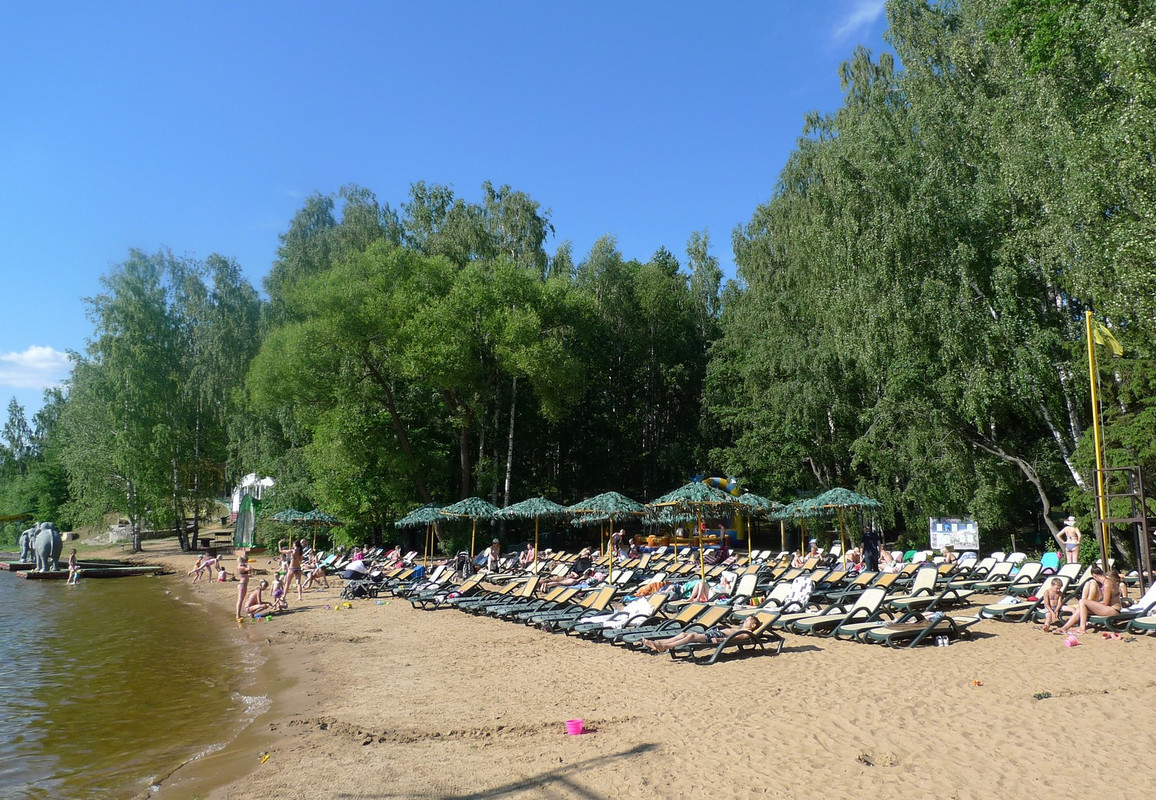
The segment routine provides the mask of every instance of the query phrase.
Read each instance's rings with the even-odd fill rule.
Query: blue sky
[[[99,278],[135,248],[204,258],[214,252],[235,258],[258,289],[274,258],[279,236],[306,196],[356,182],[397,208],[414,181],[450,184],[464,199],[478,201],[483,180],[525,191],[549,210],[557,235],[546,243],[550,253],[567,238],[579,260],[601,235],[614,234],[625,257],[645,260],[661,245],[682,259],[689,234],[706,228],[727,274],[733,272],[730,235],[768,197],[810,110],[833,111],[841,102],[837,69],[858,43],[881,52],[885,25],[882,0],[701,3],[677,2],[468,2],[386,3],[364,2],[122,3],[9,3],[0,8],[0,182],[4,201],[0,235],[7,313],[0,316],[0,400],[16,397],[31,413],[40,406],[42,388],[67,376],[66,350],[82,350],[92,331],[84,300],[100,291]]]

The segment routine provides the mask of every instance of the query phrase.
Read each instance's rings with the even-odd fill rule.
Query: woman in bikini
[[[236,616],[238,620],[242,620],[250,573],[250,568],[248,564],[248,558],[244,555],[239,555],[236,570],[236,576],[239,583],[239,587],[236,611]]]
[[[742,626],[725,628],[711,627],[702,632],[696,631],[686,631],[669,638],[657,640],[642,639],[643,645],[655,652],[665,652],[684,644],[703,643],[717,644],[734,635],[740,634],[749,639],[751,633],[760,625],[757,616],[751,615],[744,620]]]
[[[280,551],[288,556],[288,561],[284,583],[284,589],[286,593],[291,590],[293,580],[296,579],[297,583],[299,601],[303,601],[303,584],[302,571],[304,540],[292,542],[292,549],[279,547]]]
[[[1065,527],[1059,531],[1059,537],[1064,544],[1067,563],[1078,563],[1079,559],[1079,548],[1082,537],[1082,534],[1076,526],[1077,519],[1073,516],[1069,516],[1064,521]]]
[[[1081,598],[1070,620],[1060,630],[1063,634],[1075,628],[1075,633],[1082,634],[1087,632],[1086,628],[1089,617],[1093,615],[1111,616],[1120,612],[1122,605],[1120,589],[1119,574],[1114,570],[1106,575],[1101,571],[1097,575],[1094,569],[1092,580],[1099,584],[1102,599],[1091,599]]]

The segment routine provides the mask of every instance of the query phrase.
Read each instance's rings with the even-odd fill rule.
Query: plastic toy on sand
[[[584,720],[580,719],[572,719],[565,722],[568,735],[580,735],[584,733]]]

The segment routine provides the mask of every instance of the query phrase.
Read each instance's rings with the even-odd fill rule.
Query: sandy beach
[[[788,634],[782,654],[737,658],[707,668],[452,611],[418,611],[402,599],[360,600],[340,609],[338,579],[329,591],[307,591],[303,603],[291,592],[291,613],[241,628],[245,637],[264,644],[271,709],[227,749],[175,772],[171,786],[221,800],[258,797],[303,798],[629,797],[633,798],[846,796],[968,798],[1045,796],[1071,798],[1109,779],[1112,793],[1146,792],[1156,779],[1148,754],[1156,749],[1156,677],[1152,673],[1156,637],[1108,640],[1090,633],[1073,649],[1034,626],[983,620],[967,642],[902,650]],[[232,625],[237,584],[200,583],[190,587],[226,625]],[[138,560],[163,564],[183,574],[194,560],[169,541],[149,542]],[[585,718],[587,734],[566,736],[564,720]]]

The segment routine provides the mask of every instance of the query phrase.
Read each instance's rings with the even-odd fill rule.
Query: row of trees
[[[747,288],[724,311],[723,338],[711,363],[707,406],[729,433],[712,453],[732,472],[766,477],[773,493],[804,484],[855,485],[884,501],[895,524],[918,531],[931,513],[967,510],[988,530],[1031,526],[1033,516],[1055,532],[1056,505],[1086,512],[1094,474],[1088,425],[1089,379],[1083,340],[1083,311],[1091,308],[1124,340],[1130,356],[1106,371],[1110,462],[1153,466],[1151,368],[1154,327],[1156,172],[1153,168],[1156,43],[1152,3],[1100,0],[1048,2],[988,0],[932,4],[910,1],[889,3],[889,39],[905,69],[859,49],[842,70],[845,104],[830,116],[813,115],[771,198],[735,236],[736,261]]]
[[[899,61],[857,50],[843,68],[844,104],[831,115],[812,115],[769,200],[733,236],[739,282],[725,285],[706,232],[691,235],[683,263],[662,247],[646,262],[625,259],[609,236],[578,261],[565,240],[550,253],[551,214],[522,192],[485,183],[475,203],[442,186],[417,183],[397,209],[357,186],[309,198],[284,233],[261,298],[227,258],[193,260],[134,252],[104,280],[105,292],[90,301],[95,334],[74,368],[67,396],[56,394],[30,427],[17,407],[5,432],[3,508],[83,522],[114,508],[139,525],[179,526],[248,471],[277,477],[278,505],[321,506],[343,519],[354,538],[378,533],[416,502],[481,494],[502,505],[540,492],[567,502],[610,488],[649,498],[698,474],[729,474],[776,498],[843,484],[882,499],[888,526],[922,532],[928,515],[972,514],[987,531],[1053,527],[1057,508],[1087,510],[1092,479],[1082,315],[1089,307],[1117,333],[1128,353],[1104,372],[1110,461],[1154,467],[1153,383],[1156,187],[1156,33],[1150,1],[1128,0],[969,0],[943,4],[896,0],[888,5],[889,37]]]

